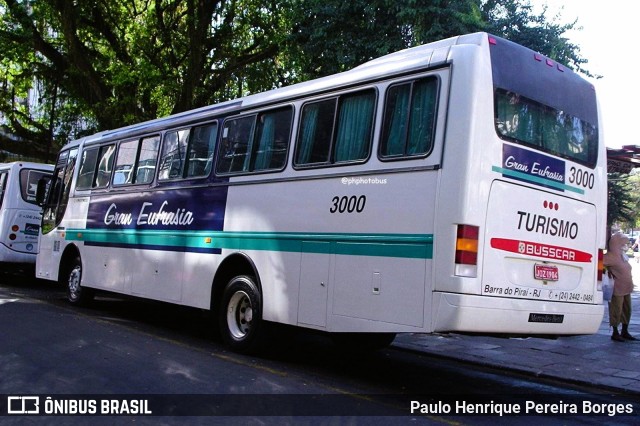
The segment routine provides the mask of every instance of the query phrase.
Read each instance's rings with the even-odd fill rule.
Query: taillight
[[[467,277],[477,277],[477,261],[478,249],[479,227],[470,225],[458,225],[457,232],[455,259],[455,275]]]
[[[604,267],[603,260],[604,253],[602,249],[598,249],[598,256],[597,277],[597,281],[602,281],[604,271]]]

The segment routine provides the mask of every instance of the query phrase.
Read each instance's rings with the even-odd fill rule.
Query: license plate
[[[559,274],[558,267],[553,265],[535,264],[534,269],[534,278],[538,280],[553,281],[557,281],[559,278]]]

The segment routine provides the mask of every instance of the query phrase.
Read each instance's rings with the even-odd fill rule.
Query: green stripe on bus
[[[503,168],[495,166],[492,166],[492,171],[500,173],[504,175],[523,180],[559,189],[571,191],[580,194],[584,194],[584,190],[580,188],[574,187],[548,179],[542,177],[534,176],[526,173]]]
[[[140,248],[169,247],[204,250],[213,249],[258,250],[288,252],[301,252],[331,254],[430,259],[433,254],[433,235],[425,234],[374,234],[258,232],[190,231],[123,230],[85,229],[67,229],[65,238],[70,241],[81,241],[95,245],[108,245],[128,246]],[[308,242],[328,242],[333,244],[302,244]]]

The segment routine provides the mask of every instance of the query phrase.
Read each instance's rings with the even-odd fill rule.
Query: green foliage
[[[576,20],[568,24],[557,24],[558,16],[549,21],[547,17],[548,13],[546,5],[538,15],[534,15],[531,4],[527,1],[517,0],[487,0],[481,7],[484,20],[487,24],[486,31],[503,37],[517,43],[528,47],[547,56],[552,59],[587,75],[592,76],[584,67],[588,61],[580,56],[580,48],[568,40],[564,35],[567,31],[578,29]]]
[[[24,153],[26,145],[37,147],[34,153],[44,158],[68,140],[83,133],[113,128],[195,108],[245,94],[243,80],[251,81],[250,89],[258,91],[274,87],[273,59],[277,57],[288,25],[283,11],[289,10],[289,0],[268,3],[251,0],[214,1],[174,0],[108,0],[67,2],[55,0],[24,1],[2,0],[0,4],[0,47],[8,53],[0,64],[0,112],[5,122],[5,137],[0,136],[0,147]],[[38,99],[29,99],[34,82],[38,84]],[[26,142],[8,139],[8,132]],[[55,133],[57,146],[52,148]]]
[[[625,228],[640,228],[640,216],[638,212],[640,208],[640,171],[633,169],[630,174],[612,173],[608,174],[608,223],[608,227],[617,224]]]
[[[300,0],[294,14],[295,25],[292,36],[294,56],[298,58],[297,69],[301,77],[305,79],[332,74],[349,69],[373,58],[408,47],[456,35],[478,31],[484,28],[479,7],[480,2],[472,0],[455,1],[441,0],[359,0],[346,2],[339,0]]]
[[[347,2],[335,0],[199,0],[79,0],[74,2],[57,0],[0,0],[0,46],[3,56],[0,61],[0,149],[50,160],[61,145],[81,135],[151,119],[349,69],[371,59],[403,48],[460,34],[484,30],[507,37],[578,69],[586,62],[579,55],[579,49],[561,35],[574,25],[560,26],[532,14],[528,0],[493,1],[489,0],[356,0]]]
[[[617,223],[622,225],[634,227],[637,217],[636,212],[638,205],[638,188],[631,182],[629,174],[615,173],[608,173],[608,199],[607,222],[608,228]]]

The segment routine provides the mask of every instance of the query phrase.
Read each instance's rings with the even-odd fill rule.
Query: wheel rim
[[[253,317],[253,311],[250,298],[246,292],[242,291],[237,291],[229,300],[227,312],[227,322],[229,331],[234,338],[238,340],[245,338],[251,329],[251,324]]]
[[[80,288],[81,270],[81,266],[77,266],[72,269],[69,275],[68,282],[68,286],[70,297],[73,299],[77,299]]]

